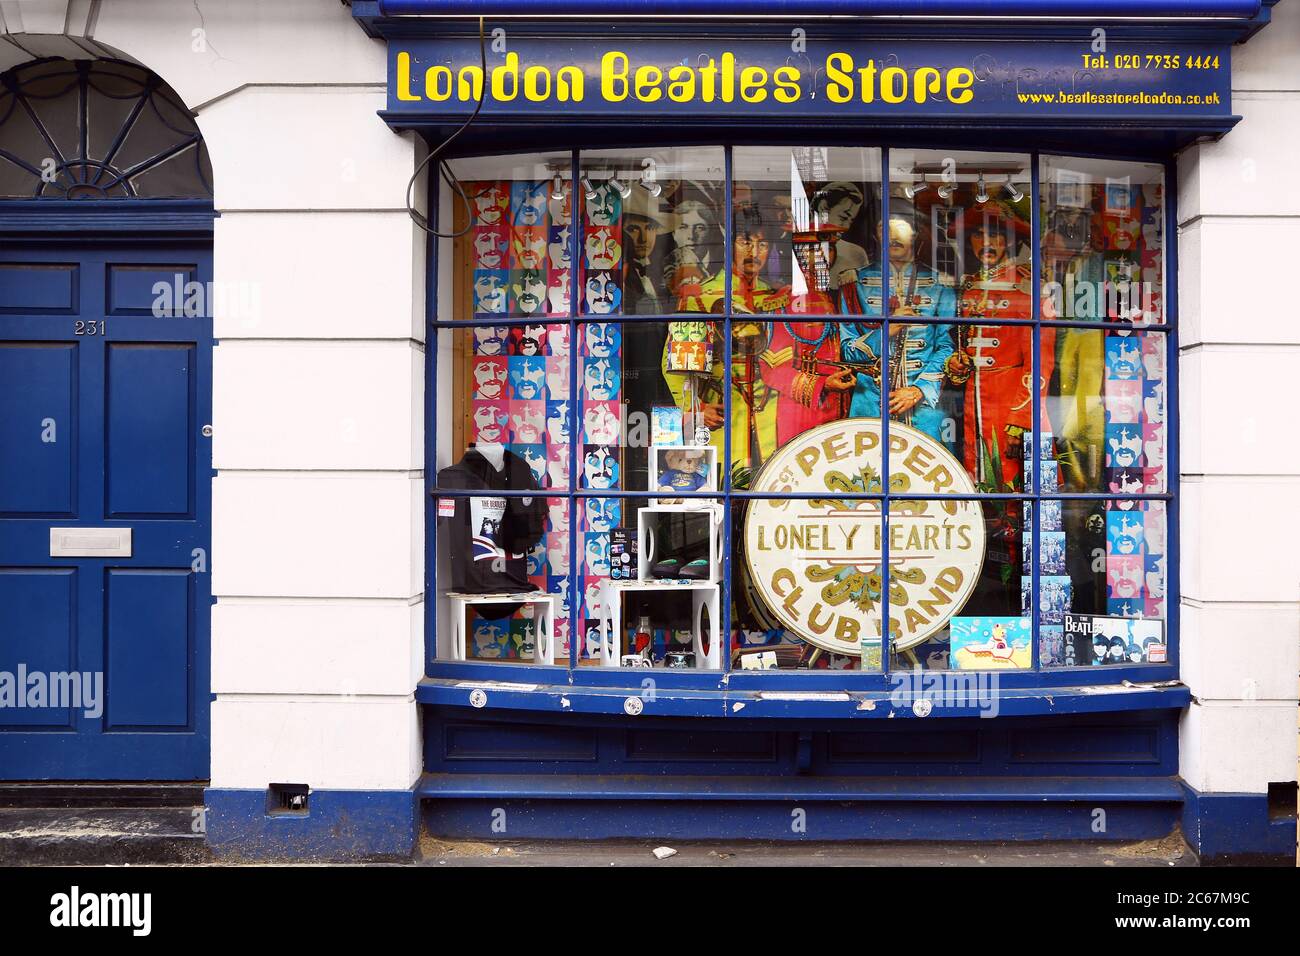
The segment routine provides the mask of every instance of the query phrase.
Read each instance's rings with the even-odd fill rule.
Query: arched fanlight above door
[[[0,199],[212,199],[212,173],[207,151],[193,116],[172,89],[153,73],[132,64],[114,60],[45,59],[25,64],[0,75]]]

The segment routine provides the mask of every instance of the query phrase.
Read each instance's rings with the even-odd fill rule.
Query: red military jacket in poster
[[[1000,324],[999,319],[1032,319],[1033,272],[1028,265],[1008,259],[991,269],[967,276],[962,284],[958,311],[962,318],[984,320],[977,325],[958,325],[958,346],[970,359],[969,379],[965,380],[963,457],[967,469],[983,484],[991,484],[993,476],[981,474],[980,438],[992,455],[994,435],[1002,461],[1002,486],[1010,487],[1021,479],[1024,463],[1016,456],[1007,455],[1008,426],[1027,432],[1033,428],[1033,395],[1040,390],[1032,385],[1032,327]],[[1052,376],[1054,331],[1045,327],[1040,332],[1042,360],[1040,379],[1045,382]],[[960,375],[952,375],[953,365],[950,358],[950,377],[960,385]]]
[[[777,442],[779,447],[813,426],[845,417],[847,391],[839,392],[825,388],[827,376],[835,374],[838,367],[828,364],[841,362],[838,324],[834,323],[782,320],[774,317],[768,349],[761,356],[763,381],[779,393],[777,412]],[[806,312],[820,303],[792,303],[792,307]]]

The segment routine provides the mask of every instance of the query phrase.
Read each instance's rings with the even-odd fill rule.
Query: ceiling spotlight
[[[1012,202],[1019,203],[1024,197],[1022,192],[1018,190],[1009,177],[1007,181],[1003,186],[1011,198]]]
[[[553,200],[560,201],[564,200],[564,186],[562,178],[558,172],[554,175],[551,197]]]
[[[955,189],[955,184],[949,183],[945,183],[936,189],[939,197],[944,200],[948,200],[951,196]]]
[[[986,203],[989,199],[989,195],[982,175],[980,175],[977,184],[976,201],[981,204]]]
[[[581,179],[581,183],[584,189],[586,198],[589,200],[595,199],[597,195],[596,187],[594,186],[589,177],[583,176]]]
[[[904,194],[910,200],[914,199],[917,194],[929,188],[929,183],[923,179],[918,183],[911,183],[904,188]]]
[[[620,179],[612,176],[611,181],[623,199],[627,199],[631,194],[631,188],[628,186]]]
[[[654,197],[658,197],[662,191],[662,186],[656,181],[642,178],[641,183],[642,187],[646,189],[649,194]]]

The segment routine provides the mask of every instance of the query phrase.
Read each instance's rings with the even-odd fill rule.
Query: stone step
[[[0,807],[0,865],[109,865],[207,862],[210,858],[203,832],[202,806],[180,807],[51,808],[47,807]]]

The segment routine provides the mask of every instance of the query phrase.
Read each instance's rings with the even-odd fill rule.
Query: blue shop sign
[[[1159,118],[1170,124],[1231,116],[1229,44],[1107,41],[1102,33],[1082,33],[1078,41],[827,40],[801,37],[801,30],[776,40],[664,37],[581,39],[570,36],[524,36],[502,30],[488,35],[485,80],[478,37],[394,38],[389,43],[388,113],[391,119],[439,119],[471,112],[484,89],[483,119],[534,119],[562,112],[568,118],[708,120],[729,117],[788,120],[809,117],[842,120],[915,118],[927,121],[1011,120],[1016,122]]]
[[[717,16],[721,15],[810,17],[847,16],[957,18],[970,17],[1155,18],[1176,20],[1198,18],[1253,18],[1261,11],[1261,0],[869,0],[653,0],[374,0],[373,5],[385,17],[462,16],[558,16],[591,18],[617,16]]]

